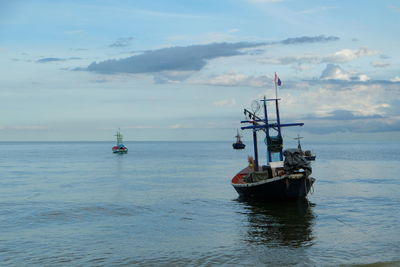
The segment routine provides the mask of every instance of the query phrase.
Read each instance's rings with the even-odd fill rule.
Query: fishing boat
[[[257,114],[260,105],[254,105],[256,109],[252,111],[244,109],[246,120],[240,122],[242,123],[251,124],[240,128],[243,130],[252,130],[253,135],[254,157],[249,156],[248,159],[249,164],[232,178],[231,183],[234,188],[242,199],[300,199],[306,197],[315,181],[315,179],[310,176],[312,171],[310,164],[298,149],[289,149],[283,150],[282,128],[293,126],[303,126],[305,123],[297,123],[281,124],[280,119],[278,98],[268,99],[265,97],[259,102],[262,102],[264,118],[260,118]],[[261,131],[265,134],[265,139],[267,159],[267,165],[259,165],[257,133]],[[276,115],[276,120],[270,121],[268,115],[274,115],[268,113],[268,103],[275,107]]]
[[[298,141],[298,148],[301,152],[306,160],[311,161],[315,161],[316,157],[315,153],[314,155],[310,150],[307,150],[303,151],[300,143],[300,139],[301,139],[304,137],[300,137],[299,134],[297,138],[295,138],[293,139]]]
[[[244,149],[246,145],[241,141],[241,137],[237,129],[237,135],[235,136],[236,138],[236,142],[232,144],[233,148],[236,149]]]
[[[112,148],[113,153],[123,154],[128,152],[128,148],[123,144],[123,137],[119,130],[118,130],[116,135],[115,135],[117,138],[117,144],[113,147]]]

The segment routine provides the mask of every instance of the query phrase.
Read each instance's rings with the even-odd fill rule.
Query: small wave
[[[377,178],[364,178],[362,179],[354,179],[348,180],[348,182],[359,183],[376,184],[398,185],[400,184],[400,180],[398,179]]]
[[[126,204],[122,205],[103,203],[95,203],[97,204],[73,205],[59,205],[52,207],[38,207],[21,218],[24,221],[29,221],[30,224],[59,223],[68,223],[89,221],[98,220],[102,218],[119,217],[127,216],[128,217],[139,215],[143,215],[143,213],[147,212],[149,208],[142,206],[130,205]]]

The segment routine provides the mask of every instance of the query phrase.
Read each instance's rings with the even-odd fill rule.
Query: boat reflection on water
[[[315,217],[312,210],[314,205],[306,200],[291,202],[284,202],[280,201],[272,202],[258,202],[238,200],[243,204],[248,216],[248,235],[245,241],[258,245],[264,245],[270,247],[284,246],[295,247],[304,247],[312,245],[313,237],[312,229]]]

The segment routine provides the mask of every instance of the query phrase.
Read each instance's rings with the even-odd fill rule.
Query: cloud
[[[334,111],[330,111],[327,115],[323,116],[310,116],[306,117],[309,119],[326,120],[340,120],[344,121],[351,120],[360,120],[371,119],[384,118],[382,117],[384,116],[375,114],[373,115],[356,115],[352,112],[354,111],[346,110],[332,110]]]
[[[398,6],[391,5],[391,6],[388,7],[396,12],[400,12],[400,7]]]
[[[350,80],[350,78],[349,73],[344,71],[340,66],[332,64],[328,64],[321,74],[320,79],[325,80]]]
[[[70,48],[69,50],[78,52],[82,51],[86,51],[90,49],[84,48]]]
[[[340,132],[367,133],[370,132],[383,132],[396,131],[400,130],[400,95],[399,91],[400,87],[400,82],[396,83],[392,82],[380,81],[359,82],[326,80],[320,83],[308,84],[303,81],[304,85],[298,88],[296,92],[289,90],[281,91],[280,94],[285,103],[285,118],[293,117],[295,121],[302,117],[307,127],[304,130],[314,133],[322,134]]]
[[[113,43],[108,46],[111,47],[118,47],[116,48],[126,47],[130,45],[132,40],[133,40],[133,37],[123,37],[119,38]]]
[[[329,134],[341,132],[344,133],[348,132],[355,133],[374,133],[391,132],[395,132],[400,131],[400,117],[383,117],[381,118],[370,119],[348,120],[311,120],[304,123],[308,126],[304,128],[304,130],[311,133],[320,134]]]
[[[87,67],[87,70],[102,73],[152,73],[166,71],[197,71],[202,69],[207,64],[207,60],[214,59],[220,57],[227,57],[239,55],[243,55],[245,53],[240,51],[240,49],[258,47],[266,44],[264,43],[252,43],[242,42],[240,43],[216,43],[204,45],[195,45],[183,47],[176,47],[164,48],[156,50],[146,51],[144,53],[126,58],[108,60],[98,63],[94,62]]]
[[[354,50],[348,49],[344,49],[336,52],[332,55],[324,58],[323,61],[328,62],[348,62],[357,59],[361,57],[375,55],[380,53],[381,52],[375,50],[371,50],[367,48],[359,48],[361,49]]]
[[[191,81],[192,83],[199,84],[219,86],[241,86],[261,88],[272,84],[272,77],[266,76],[268,75],[257,76],[235,73],[227,73],[225,74],[212,76],[207,78]]]
[[[310,43],[316,43],[325,42],[336,41],[340,40],[340,38],[335,36],[328,36],[321,35],[312,37],[307,36],[292,38],[288,38],[277,43],[279,43],[287,45]]]
[[[237,105],[236,104],[236,99],[232,98],[231,99],[227,99],[213,102],[213,105],[218,107],[231,106]]]
[[[320,12],[332,9],[335,9],[335,7],[323,6],[322,7],[318,7],[314,8],[301,11],[297,12],[300,14],[311,14],[320,13]]]
[[[167,72],[198,71],[202,69],[207,63],[210,60],[222,57],[230,57],[249,54],[253,52],[248,50],[263,46],[280,44],[283,45],[288,45],[334,41],[339,39],[338,37],[321,35],[312,37],[302,36],[304,37],[290,38],[276,42],[258,42],[214,43],[198,45],[184,46],[178,46],[154,50],[144,51],[143,53],[126,58],[105,60],[101,62],[93,62],[86,68],[77,68],[74,70],[83,70],[107,74],[124,73],[153,73]],[[124,42],[118,42],[114,45],[122,45]]]
[[[400,82],[400,76],[395,76],[395,77],[389,80],[392,82]]]
[[[376,68],[384,68],[390,66],[390,64],[386,62],[378,61],[373,61],[375,62],[371,62],[371,65]]]
[[[154,77],[154,82],[158,84],[173,83],[178,83],[189,78],[194,72],[195,71],[164,71],[162,72],[154,73],[153,79]]]
[[[36,60],[36,63],[42,63],[59,62],[71,60],[77,60],[82,59],[78,57],[64,58],[49,57],[47,58],[42,58],[38,60]]]
[[[370,79],[367,75],[363,74],[354,74],[343,70],[340,66],[333,64],[327,64],[326,68],[323,71],[320,77],[321,80],[336,80],[353,81],[357,81],[364,82],[370,80]]]
[[[288,90],[281,90],[282,97],[288,105],[288,109],[295,115],[306,114],[312,111],[313,117],[326,118],[339,118],[340,116],[349,118],[349,114],[340,113],[341,110],[349,111],[356,117],[377,116],[384,116],[390,113],[397,114],[399,113],[396,100],[400,102],[399,83],[385,84],[365,82],[365,83],[342,82],[338,83],[332,83],[330,79],[322,83],[294,86],[298,91]]]
[[[61,58],[56,58],[51,57],[47,58],[43,58],[36,61],[38,63],[42,63],[55,62],[64,61],[67,59]]]
[[[379,51],[371,50],[367,48],[362,48],[354,50],[348,49],[343,49],[336,52],[330,55],[325,56],[321,56],[312,54],[307,54],[300,56],[287,56],[275,58],[270,57],[259,60],[259,62],[267,64],[283,65],[298,64],[300,70],[303,69],[305,64],[310,64],[333,63],[343,63],[352,61],[362,57],[368,56],[375,55],[379,53]]]

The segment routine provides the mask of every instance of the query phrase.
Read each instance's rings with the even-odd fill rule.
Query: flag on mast
[[[276,85],[281,86],[282,83],[280,79],[277,75],[275,71],[275,74],[274,81]]]

